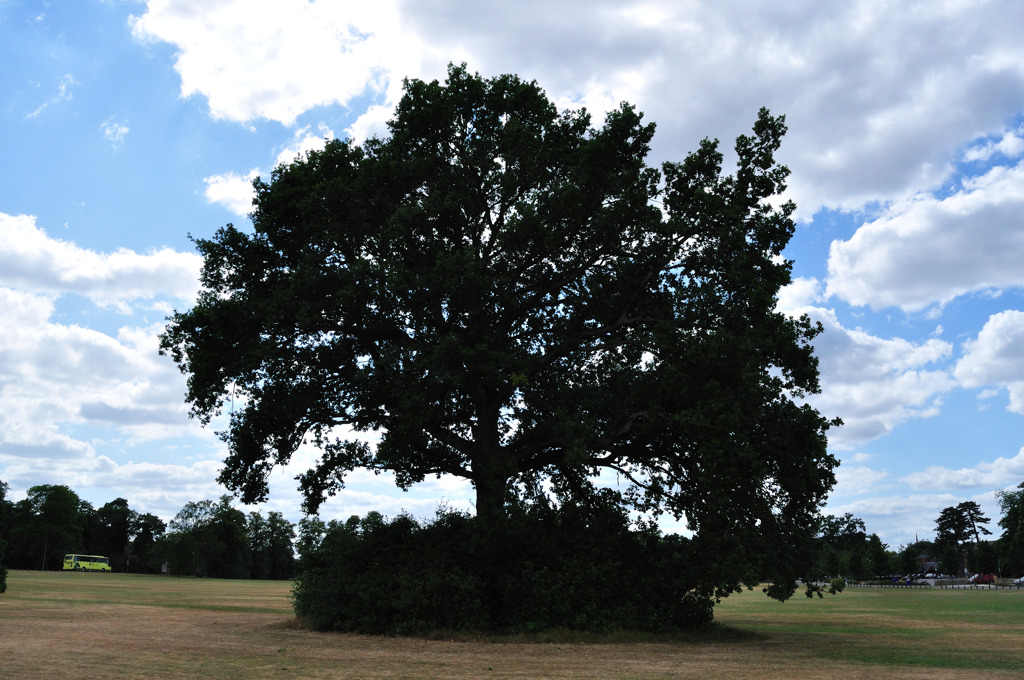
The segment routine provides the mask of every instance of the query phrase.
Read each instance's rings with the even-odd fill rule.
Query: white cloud
[[[294,133],[292,142],[278,154],[275,163],[275,167],[282,164],[289,164],[297,158],[304,158],[307,152],[315,150],[320,151],[325,147],[326,142],[335,138],[334,132],[326,124],[320,123],[317,127],[317,132],[313,134],[311,126],[305,126]]]
[[[1006,131],[997,142],[987,141],[983,144],[970,147],[964,154],[964,160],[970,162],[987,161],[995,156],[1000,155],[1010,158],[1024,155],[1024,126],[1013,130]]]
[[[76,325],[65,325],[52,321],[55,310],[52,299],[0,286],[0,443],[8,456],[18,447],[34,458],[46,450],[48,456],[89,453],[88,442],[71,440],[64,427],[103,421],[135,440],[146,440],[197,429],[188,420],[181,396],[184,392],[184,379],[169,360],[158,355],[157,334],[163,327],[123,328],[116,337]]]
[[[869,493],[879,493],[880,485],[888,476],[887,472],[873,469],[865,466],[855,465],[848,465],[844,463],[836,471],[836,486],[833,493],[840,496],[858,495]]]
[[[351,139],[360,144],[373,137],[384,138],[388,135],[387,122],[392,119],[394,112],[394,107],[389,105],[375,105],[368,108],[366,112],[360,115],[357,119],[346,131]]]
[[[822,286],[818,279],[799,277],[780,290],[778,298],[777,308],[784,311],[801,309],[822,301]]]
[[[662,0],[627,5],[611,0],[499,3],[452,0],[423,3],[395,0],[373,3],[284,0],[257,3],[243,0],[151,0],[145,13],[131,21],[137,38],[174,44],[183,97],[205,96],[214,117],[246,122],[261,118],[292,125],[299,116],[317,106],[351,103],[365,91],[375,100],[347,131],[358,140],[383,132],[382,124],[399,98],[402,77],[441,78],[446,61],[464,61],[485,75],[511,72],[538,81],[561,106],[586,106],[598,116],[627,99],[658,123],[654,160],[678,160],[704,136],[720,137],[727,151],[736,134],[748,130],[759,106],[787,115],[791,131],[781,153],[794,172],[790,192],[806,217],[822,206],[852,209],[939,188],[951,173],[951,161],[966,140],[996,134],[1019,109],[1024,90],[1024,50],[1017,27],[1024,23],[1024,6],[1013,2],[892,4],[870,0],[832,4],[803,0],[784,3],[684,3]]]
[[[979,177],[964,181],[962,189],[943,199],[928,195],[921,195],[894,205],[879,219],[863,224],[849,240],[833,242],[830,250],[827,292],[855,305],[867,305],[874,309],[892,306],[915,312],[934,304],[942,305],[961,295],[988,289],[1024,287],[1024,223],[1024,166],[1023,162],[1015,167],[996,167]]]
[[[908,419],[933,417],[939,413],[940,395],[956,386],[953,380],[944,370],[927,370],[927,366],[947,359],[953,350],[950,344],[935,338],[918,344],[899,338],[884,339],[858,329],[846,329],[838,320],[833,310],[814,307],[784,310],[792,314],[806,314],[823,325],[825,331],[814,340],[815,354],[819,359],[822,393],[811,397],[810,401],[826,416],[843,418],[844,425],[829,432],[830,443],[839,448],[846,448],[883,436]]]
[[[276,0],[261,2],[246,0],[151,0],[144,15],[132,18],[132,33],[140,40],[161,40],[178,46],[175,67],[181,77],[181,96],[206,96],[213,117],[243,122],[261,118],[292,125],[298,116],[313,107],[347,103],[364,93],[383,89],[388,78],[401,78],[415,62],[418,40],[402,33],[396,6],[389,2],[362,3],[327,0]]]
[[[953,373],[964,387],[973,388],[995,385],[1007,389],[1010,395],[1008,410],[1024,415],[1024,312],[1017,310],[1008,310],[991,316],[979,333],[977,339],[965,342],[963,355]]]
[[[99,253],[81,248],[71,242],[51,238],[37,226],[34,216],[12,216],[0,213],[0,284],[50,296],[72,291],[90,298],[97,303],[127,311],[129,302],[160,297],[193,300],[196,294],[202,259],[198,254],[178,252],[165,247],[142,255],[123,248],[110,253]]]
[[[1010,2],[898,4],[864,0],[852,3],[786,2],[683,3],[664,0],[625,4],[611,0],[558,2],[481,3],[470,0],[441,0],[431,3],[404,3],[403,18],[440,53],[469,56],[469,65],[485,74],[512,72],[541,83],[558,102],[587,102],[598,113],[623,100],[632,101],[659,125],[655,152],[661,159],[678,160],[705,135],[721,138],[727,150],[736,134],[748,130],[760,105],[786,115],[791,131],[783,148],[783,158],[792,169],[791,193],[806,216],[822,205],[851,209],[936,188],[949,176],[951,159],[964,141],[1002,129],[1007,119],[1019,113],[1024,87],[1024,50],[1017,27],[1024,21],[1024,7]]]
[[[74,97],[71,91],[71,87],[79,84],[72,74],[65,74],[58,81],[56,94],[25,117],[31,119],[39,118],[46,109],[52,105],[71,100]]]
[[[240,216],[246,216],[252,211],[255,194],[252,181],[264,173],[258,168],[253,168],[244,177],[234,172],[205,177],[206,188],[204,195],[208,202],[222,205],[232,212]],[[322,150],[328,140],[334,139],[334,132],[326,125],[322,123],[317,126],[317,133],[311,132],[311,126],[305,126],[294,133],[292,142],[278,153],[274,165],[288,164],[312,150]]]
[[[111,119],[109,119],[101,124],[100,128],[104,136],[114,149],[118,149],[122,145],[130,130],[127,124]]]
[[[203,181],[207,184],[204,194],[208,202],[222,205],[232,212],[240,216],[247,216],[252,209],[252,204],[255,194],[252,184],[253,180],[261,174],[257,168],[248,172],[244,177],[233,172],[205,177]]]
[[[901,480],[915,490],[930,489],[992,489],[1001,488],[1018,483],[1024,476],[1024,447],[1013,459],[1000,457],[993,461],[983,461],[970,468],[951,469],[939,466],[928,467],[924,471],[911,473]]]
[[[31,217],[0,214],[0,460],[7,463],[3,473],[10,478],[20,466],[62,475],[73,469],[98,469],[96,432],[118,440],[126,446],[165,437],[186,435],[208,440],[213,433],[204,433],[188,420],[181,396],[185,391],[184,378],[169,360],[158,355],[158,334],[164,327],[143,322],[121,327],[113,335],[62,320],[57,304],[68,294],[78,294],[100,305],[111,305],[128,314],[130,303],[140,299],[158,300],[164,305],[170,300],[193,299],[198,287],[199,256],[162,249],[143,256],[124,249],[108,254],[83,249],[70,242],[48,238]]]

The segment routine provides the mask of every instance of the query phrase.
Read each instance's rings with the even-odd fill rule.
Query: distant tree
[[[186,374],[192,415],[209,423],[232,390],[243,396],[223,436],[230,450],[219,480],[249,503],[266,499],[268,474],[306,441],[322,449],[322,457],[300,480],[310,513],[357,468],[391,472],[403,489],[436,474],[461,477],[474,484],[477,520],[500,533],[517,494],[555,487],[572,503],[600,493],[593,480],[601,471],[619,476],[634,507],[684,517],[707,561],[699,585],[703,593],[736,589],[738,572],[773,577],[772,597],[791,596],[812,549],[814,519],[834,480],[835,458],[826,450],[829,422],[802,398],[820,389],[812,342],[822,327],[777,311],[778,291],[791,281],[791,264],[781,255],[795,228],[792,203],[778,201],[789,171],[774,160],[786,128],[784,119],[761,109],[751,134],[736,138],[737,173],[724,175],[717,141],[704,140],[682,163],[666,163],[661,174],[645,162],[655,127],[625,103],[595,129],[586,111],[560,112],[539,87],[509,74],[488,80],[452,65],[446,84],[408,80],[387,140],[334,141],[256,182],[252,232],[229,225],[196,245],[205,259],[196,307],[171,317],[160,344]],[[336,433],[379,431],[376,447]]]
[[[294,525],[286,520],[279,512],[271,511],[265,520],[259,512],[251,512],[247,519],[246,530],[251,561],[250,577],[257,579],[282,579],[291,578],[295,572],[294,540],[295,536]]]
[[[211,499],[197,502],[188,501],[169,523],[167,530],[154,547],[154,553],[162,560],[167,563],[170,573],[177,575],[203,575],[206,568],[206,553],[207,549],[205,531],[207,526],[212,520],[212,515],[215,504]]]
[[[295,547],[298,553],[297,570],[301,573],[305,566],[304,557],[318,553],[322,542],[328,531],[328,524],[318,517],[314,516],[308,516],[300,519],[297,529],[298,536],[295,543]],[[358,517],[354,518],[358,521]]]
[[[996,493],[1002,515],[998,524],[1003,530],[998,542],[999,558],[1005,572],[1019,576],[1024,574],[1024,482],[1011,491],[1001,490]]]
[[[819,521],[818,541],[820,545],[818,576],[832,578],[839,576],[846,576],[854,578],[864,578],[870,576],[871,572],[880,573],[879,566],[886,567],[885,548],[876,534],[867,535],[864,521],[847,512],[842,517],[823,515]]]
[[[159,569],[153,550],[156,543],[163,535],[166,529],[166,523],[158,517],[149,513],[134,515],[131,531],[132,536],[128,556],[126,560],[126,569],[133,570],[151,571]]]
[[[975,546],[980,546],[982,542],[981,535],[991,535],[991,531],[984,525],[992,521],[982,513],[980,506],[977,502],[969,501],[965,501],[956,506],[957,510],[960,512],[964,519],[964,524],[974,537],[975,541]]]
[[[926,540],[922,540],[901,546],[896,553],[893,568],[896,573],[903,574],[914,574],[921,571],[921,558],[935,558],[940,552],[935,543]]]
[[[5,565],[5,561],[7,545],[7,538],[9,530],[9,503],[7,500],[7,494],[9,491],[9,485],[0,480],[0,593],[6,592],[7,586],[6,579],[8,571]]]
[[[996,573],[1000,572],[998,557],[995,549],[991,542],[987,541],[982,541],[974,546],[968,555],[968,564],[969,570],[978,573]]]
[[[951,506],[943,509],[936,521],[936,533],[935,544],[939,551],[944,570],[956,575],[962,575],[966,570],[966,563],[965,548],[972,535],[971,529],[963,512],[957,506]]]
[[[24,561],[20,566],[25,568],[60,569],[65,553],[82,551],[87,520],[85,511],[89,506],[82,501],[74,491],[64,485],[37,485],[27,490],[27,498],[17,503],[12,514],[13,524],[11,533],[12,543],[16,544]]]
[[[978,550],[981,544],[981,535],[991,535],[990,531],[983,525],[991,520],[984,516],[978,503],[971,501],[966,501],[957,505],[944,508],[936,520],[936,536],[935,543],[940,553],[944,569],[956,574],[965,573],[969,564],[969,556]]]
[[[180,575],[191,575],[226,578],[243,578],[249,575],[249,550],[246,534],[246,522],[244,513],[230,506],[231,496],[223,496],[218,503],[211,500],[188,502],[170,523],[167,531],[154,548],[157,555],[168,562],[172,573]]]
[[[109,557],[111,566],[114,570],[124,571],[128,560],[130,539],[137,515],[129,506],[128,501],[123,498],[118,498],[105,504],[93,513],[90,522],[90,538],[87,542],[86,548],[88,552]]]
[[[866,558],[870,566],[869,570],[873,576],[882,576],[890,574],[892,571],[891,559],[887,544],[883,543],[877,534],[873,533],[867,537],[867,543],[865,553]]]
[[[246,531],[246,518],[243,512],[231,506],[232,497],[226,495],[221,497],[214,513],[214,522],[210,527],[213,531],[215,549],[211,557],[210,568],[210,575],[225,578],[246,578],[250,570],[250,557]]]

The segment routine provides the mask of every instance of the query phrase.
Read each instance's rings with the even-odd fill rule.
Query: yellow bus
[[[64,559],[63,570],[84,571],[96,571],[107,572],[111,571],[108,557],[93,555],[67,554]]]

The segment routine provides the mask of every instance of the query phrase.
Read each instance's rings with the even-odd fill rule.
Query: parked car
[[[970,578],[968,579],[968,583],[977,584],[995,584],[995,576],[992,574],[975,574]]]
[[[1019,586],[1024,585],[1024,577],[1019,578],[1015,579],[1012,582],[1013,585],[1015,585]]]

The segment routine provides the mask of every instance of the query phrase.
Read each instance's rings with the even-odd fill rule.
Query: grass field
[[[289,583],[187,579],[153,576],[12,571],[8,578],[8,592],[0,596],[0,679],[9,680],[32,678],[257,678],[714,678],[811,678],[815,679],[894,678],[1024,678],[1024,591],[955,591],[850,589],[836,597],[812,601],[800,595],[783,604],[769,600],[758,591],[731,597],[716,608],[716,619],[725,626],[714,633],[668,640],[577,642],[568,634],[545,641],[501,640],[460,641],[370,637],[310,632],[297,625],[290,609]]]

